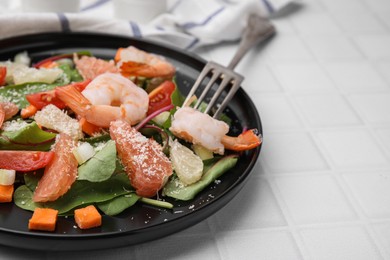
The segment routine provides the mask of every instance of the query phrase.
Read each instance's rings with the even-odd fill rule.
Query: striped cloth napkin
[[[79,13],[28,13],[19,11],[5,12],[0,13],[0,39],[21,35],[48,32],[96,32],[123,35],[149,39],[169,44],[185,49],[192,49],[202,46],[227,41],[234,41],[239,39],[246,23],[247,18],[250,13],[255,13],[272,18],[282,11],[286,9],[294,2],[290,0],[180,0],[168,1],[168,11],[158,16],[146,24],[140,24],[130,20],[117,19],[113,11],[113,3],[109,0],[88,1],[83,4]]]

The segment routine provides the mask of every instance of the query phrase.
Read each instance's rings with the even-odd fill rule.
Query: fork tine
[[[196,103],[194,107],[196,109],[197,109],[205,98],[207,94],[215,82],[219,79],[221,75],[219,71],[218,71],[214,68],[211,70],[212,76],[206,86],[203,90]],[[206,111],[205,113],[207,113]]]
[[[183,106],[188,105],[187,103],[191,97],[195,94],[196,90],[200,87],[201,84],[209,73],[212,71],[212,66],[208,63],[207,63],[199,75],[197,79],[187,96],[184,102],[183,101]]]
[[[232,85],[228,93],[224,99],[221,103],[217,110],[213,116],[213,118],[218,119],[220,115],[223,111],[229,102],[235,94],[240,87],[242,82],[244,78],[240,75],[238,74],[234,76],[232,82],[231,80]]]

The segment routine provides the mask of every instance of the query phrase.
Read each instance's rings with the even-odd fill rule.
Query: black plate
[[[6,203],[0,204],[0,244],[21,248],[45,250],[78,250],[110,248],[140,243],[163,237],[194,225],[213,214],[229,202],[243,186],[256,162],[260,152],[260,147],[251,151],[243,153],[234,169],[224,174],[220,179],[220,183],[210,186],[203,191],[193,200],[189,202],[183,202],[166,199],[174,204],[174,210],[168,210],[154,207],[139,203],[115,217],[103,216],[103,223],[101,227],[88,230],[81,230],[75,227],[74,217],[59,217],[55,233],[28,231],[28,221],[32,213],[19,208],[12,203]],[[98,34],[76,33],[49,33],[43,34],[29,35],[7,39],[0,41],[0,60],[11,59],[17,53],[26,50],[34,61],[53,55],[80,50],[90,50],[95,56],[103,58],[112,58],[117,48],[132,45],[146,51],[163,55],[177,67],[177,82],[180,89],[185,95],[205,64],[204,60],[194,55],[181,50],[148,41],[128,37]],[[241,88],[230,103],[226,113],[234,119],[232,130],[237,133],[244,127],[257,128],[262,134],[262,128],[260,118],[254,105],[246,93]]]

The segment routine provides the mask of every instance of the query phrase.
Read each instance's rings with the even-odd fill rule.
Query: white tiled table
[[[267,46],[254,49],[240,64],[237,70],[246,76],[244,87],[253,99],[260,113],[264,128],[264,143],[260,159],[252,174],[251,179],[235,199],[220,211],[201,223],[186,230],[162,239],[140,245],[100,251],[53,253],[24,251],[0,246],[0,259],[229,259],[343,259],[359,260],[390,259],[390,0],[306,0],[303,8],[291,16],[273,20],[279,33]],[[203,57],[227,64],[237,46],[233,44],[227,44],[196,51]]]

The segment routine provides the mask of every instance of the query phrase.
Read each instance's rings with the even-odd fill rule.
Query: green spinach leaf
[[[78,167],[78,180],[87,180],[91,182],[101,182],[109,179],[114,172],[116,168],[116,148],[115,143],[112,139],[106,143],[106,145],[90,159],[85,163]]]
[[[54,142],[56,134],[47,132],[40,129],[37,124],[34,122],[16,131],[0,131],[0,150],[26,150],[47,151]]]

